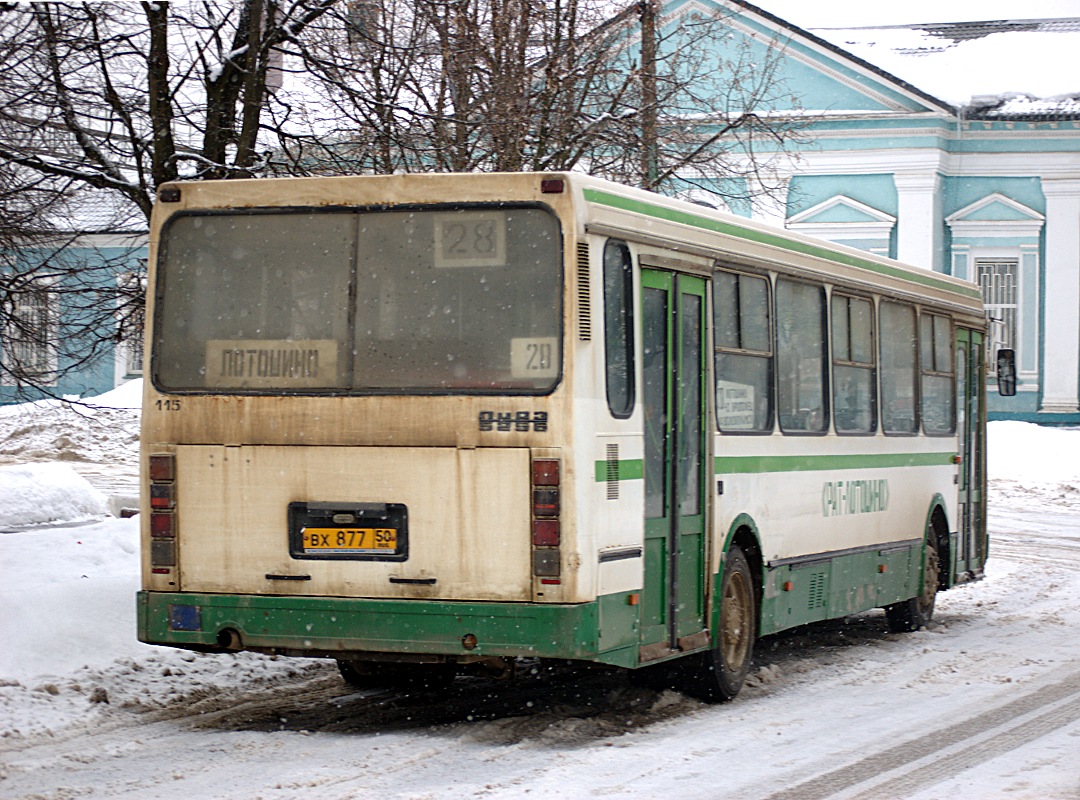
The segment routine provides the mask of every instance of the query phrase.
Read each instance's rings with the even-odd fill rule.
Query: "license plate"
[[[296,559],[358,561],[406,561],[409,557],[408,509],[404,504],[348,501],[292,501],[288,507],[289,555]]]
[[[302,550],[309,554],[363,554],[393,551],[397,548],[398,530],[391,528],[359,527],[353,528],[331,528],[310,527],[301,529]]]

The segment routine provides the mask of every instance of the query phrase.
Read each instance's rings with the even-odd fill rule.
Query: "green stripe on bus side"
[[[739,474],[836,470],[938,466],[945,466],[954,464],[954,453],[929,453],[868,454],[796,456],[762,456],[716,457],[714,463],[715,474]]]
[[[936,466],[948,466],[954,464],[954,452],[941,453],[926,453],[778,456],[717,456],[714,461],[715,474],[743,474],[885,468]],[[644,475],[643,461],[639,459],[618,461],[617,480],[641,480]],[[595,461],[595,482],[604,483],[610,480],[607,461]]]
[[[600,190],[586,188],[583,193],[587,201],[662,219],[748,240],[819,258],[836,263],[866,269],[882,275],[899,278],[971,298],[981,300],[981,293],[976,289],[956,286],[934,278],[932,274],[915,272],[867,260],[854,255],[835,252],[825,247],[787,238],[773,233],[746,228],[730,223],[699,216],[694,214],[608,193]]]
[[[948,466],[953,464],[955,453],[951,452],[929,453],[776,456],[717,456],[714,461],[715,474],[746,474],[815,471],[936,466]],[[641,480],[644,474],[642,459],[618,461],[617,480]],[[609,482],[608,461],[595,461],[595,481],[599,483]]]
[[[644,472],[643,459],[627,459],[618,461],[617,476],[617,480],[639,480],[643,478]],[[609,462],[605,460],[595,462],[595,480],[598,482],[607,482],[609,478],[608,470]]]

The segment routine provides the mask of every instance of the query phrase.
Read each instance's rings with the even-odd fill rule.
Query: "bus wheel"
[[[750,669],[756,632],[756,596],[751,569],[741,548],[733,545],[726,557],[721,583],[720,596],[719,621],[715,646],[702,656],[702,661],[692,693],[709,702],[725,701],[734,698],[740,690]]]
[[[930,621],[933,615],[940,576],[940,561],[935,537],[932,533],[924,545],[923,588],[920,595],[886,607],[885,611],[890,630],[897,633],[914,632],[926,626]]]
[[[367,689],[383,685],[377,676],[370,674],[362,662],[343,660],[337,660],[337,667],[344,681],[351,686],[358,689]]]

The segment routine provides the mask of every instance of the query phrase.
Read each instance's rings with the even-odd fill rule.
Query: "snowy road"
[[[991,522],[993,546],[987,581],[940,595],[936,625],[913,635],[890,635],[879,612],[763,640],[749,688],[732,704],[708,707],[674,693],[636,688],[617,674],[556,671],[504,683],[460,679],[447,699],[349,690],[329,663],[250,656],[201,656],[139,646],[130,656],[60,676],[0,681],[0,747],[0,798],[370,798],[546,797],[683,798],[1080,798],[1080,661],[1080,608],[1080,491],[1069,485],[1041,484],[1033,489],[1000,481]],[[135,533],[132,520],[102,523],[116,538]],[[91,528],[49,533],[91,543]]]
[[[707,706],[678,694],[635,687],[617,672],[525,671],[512,683],[459,678],[447,698],[350,690],[331,663],[241,655],[199,655],[138,644],[133,637],[138,568],[136,519],[113,519],[83,527],[46,527],[0,536],[0,799],[9,800],[87,798],[265,800],[448,800],[452,798],[675,798],[679,800],[859,798],[1074,800],[1080,798],[1080,475],[1080,431],[1054,431],[1020,423],[993,423],[990,439],[991,556],[984,581],[939,595],[934,625],[915,634],[891,635],[880,611],[763,639],[746,690],[731,704]],[[66,461],[108,494],[131,495],[138,412],[65,415],[47,408],[32,415],[0,410],[0,460],[15,465]]]

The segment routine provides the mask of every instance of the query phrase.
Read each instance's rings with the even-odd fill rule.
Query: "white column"
[[[778,178],[774,181],[768,181],[769,193],[765,194],[764,182],[752,177],[748,181],[748,186],[753,195],[751,203],[751,218],[756,221],[784,229],[787,217],[787,203],[790,178]]]
[[[1046,201],[1045,315],[1045,342],[1043,364],[1043,398],[1040,411],[1052,413],[1074,413],[1080,410],[1078,387],[1080,380],[1080,179],[1058,180],[1043,180],[1042,186]]]
[[[940,269],[942,256],[942,221],[940,191],[941,178],[937,172],[919,172],[915,173],[898,173],[893,176],[898,195],[897,252],[898,260],[929,270]]]

